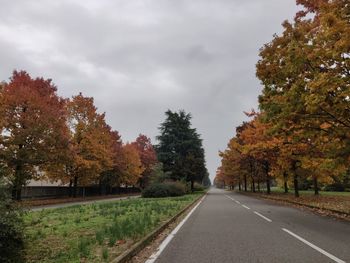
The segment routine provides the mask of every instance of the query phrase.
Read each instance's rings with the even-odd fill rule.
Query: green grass
[[[27,262],[101,262],[105,262],[123,252],[127,246],[136,242],[197,198],[199,194],[193,194],[180,197],[153,199],[133,199],[74,206],[70,207],[44,210],[36,212],[28,212],[25,216],[26,256]]]
[[[343,192],[325,191],[320,191],[319,193],[320,195],[329,196],[346,196],[350,197],[350,192]],[[298,192],[302,195],[313,195],[314,193],[314,191],[312,190],[301,190]],[[279,187],[272,187],[271,190],[272,192],[279,193],[284,193],[284,189]],[[289,193],[295,193],[292,191],[294,191],[293,189],[289,189]]]

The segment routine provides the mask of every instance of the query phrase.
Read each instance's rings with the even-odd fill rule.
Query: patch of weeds
[[[102,251],[102,257],[104,261],[108,261],[109,256],[109,252],[107,248],[104,247]]]
[[[101,231],[97,231],[96,234],[96,239],[99,245],[102,245],[104,240],[104,232],[100,230]]]
[[[117,240],[117,237],[115,236],[110,236],[108,245],[111,247],[115,245]]]
[[[78,243],[78,249],[81,256],[86,258],[87,257],[89,256],[90,252],[89,245],[90,247],[90,239],[85,237],[80,237]]]

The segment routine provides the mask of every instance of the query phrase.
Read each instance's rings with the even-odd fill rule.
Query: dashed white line
[[[238,204],[242,204],[238,201],[234,201]]]
[[[254,214],[258,215],[259,216],[265,220],[269,222],[272,222],[272,220],[255,211],[254,210]]]
[[[324,255],[336,262],[339,263],[346,263],[346,262],[329,253],[313,244],[306,240],[294,233],[287,229],[283,228],[282,229],[282,230],[294,237],[302,242],[307,245]]]
[[[151,255],[147,261],[144,263],[152,263],[156,261],[159,256],[162,252],[167,246],[176,234],[188,219],[196,209],[201,203],[204,200],[205,196],[199,201],[199,202],[177,226],[167,237],[160,245],[155,253]]]
[[[235,199],[227,195],[225,195],[225,196],[233,201],[237,201]]]
[[[241,206],[245,208],[249,210],[251,209],[245,205],[243,205]]]

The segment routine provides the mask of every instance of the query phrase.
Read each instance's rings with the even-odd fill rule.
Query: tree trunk
[[[266,180],[267,190],[267,194],[271,194],[270,178],[269,171],[270,169],[268,161],[267,160],[265,165],[266,173]]]
[[[256,192],[255,187],[255,181],[253,177],[252,180],[252,192],[255,193]]]
[[[23,184],[22,182],[23,180],[22,175],[23,177],[22,170],[22,165],[20,164],[16,165],[15,176],[12,188],[12,199],[15,200],[20,201],[21,199],[21,192]],[[21,147],[20,148],[21,150]]]
[[[21,201],[21,196],[22,186],[13,186],[12,193],[12,199],[14,200]]]
[[[271,190],[270,181],[269,174],[267,174],[266,182],[267,188],[267,194],[271,194]]]
[[[239,180],[239,191],[243,190],[242,189],[241,184],[241,180]]]
[[[69,186],[69,194],[68,192],[70,198],[71,196],[72,198],[72,189],[73,181],[74,180],[70,179]]]
[[[195,191],[194,190],[194,182],[195,181],[191,180],[191,192]]]
[[[78,178],[76,175],[74,178],[74,184],[73,197],[76,198],[77,196],[77,190]]]
[[[244,175],[244,191],[247,192],[247,177],[248,176]]]
[[[298,181],[298,177],[295,173],[294,178],[294,187],[295,197],[299,197],[299,190]]]
[[[313,178],[314,184],[314,193],[315,195],[319,195],[318,182],[318,180],[316,176]]]
[[[289,190],[288,187],[287,179],[288,175],[287,172],[284,172],[283,176],[284,178],[284,193],[286,193],[287,194]]]
[[[99,180],[99,196],[102,196],[102,194],[103,188],[102,190],[103,187],[101,177]]]
[[[293,180],[294,182],[294,189],[295,197],[299,197],[299,189],[297,169],[297,161],[294,160],[292,163]]]
[[[260,191],[260,179],[258,179],[257,183],[257,187],[259,193]]]

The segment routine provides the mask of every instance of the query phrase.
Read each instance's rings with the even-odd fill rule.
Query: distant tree
[[[42,78],[33,79],[25,71],[14,71],[9,83],[3,84],[1,89],[0,104],[1,119],[0,122],[0,157],[4,162],[9,170],[8,180],[12,183],[12,195],[14,199],[21,200],[21,190],[28,180],[41,177],[43,175],[42,170],[51,165],[55,166],[59,162],[67,147],[68,141],[68,131],[66,125],[66,121],[65,100],[57,96],[55,87],[50,80],[46,80]]]
[[[120,184],[123,163],[122,158],[123,158],[122,147],[122,142],[121,137],[117,131],[110,131],[111,144],[109,145],[112,156],[112,166],[106,168],[101,174],[99,180],[100,190],[100,194],[106,193],[110,194],[114,186],[119,186]]]
[[[154,166],[157,162],[157,157],[156,152],[151,142],[150,138],[144,135],[140,134],[137,138],[135,142],[131,143],[135,147],[139,154],[142,165],[144,170],[141,175],[140,181],[139,182],[142,189],[148,186],[149,182],[149,177],[152,172],[153,165]]]
[[[144,170],[139,153],[135,146],[132,144],[126,143],[122,148],[122,154],[120,166],[120,182],[127,185],[136,185],[138,181],[139,181]]]
[[[207,172],[202,180],[202,185],[206,187],[210,187],[211,185],[211,181],[209,177],[209,173]]]
[[[191,115],[187,114],[183,111],[175,112],[168,110],[166,113],[166,120],[160,126],[160,134],[157,138],[159,142],[156,149],[157,149],[158,160],[163,163],[165,172],[171,172],[171,179],[176,180],[184,180],[191,183],[191,189],[193,189],[194,183],[196,181],[201,182],[207,172],[205,161],[204,150],[202,146],[202,141],[199,135],[194,128],[191,128]]]

